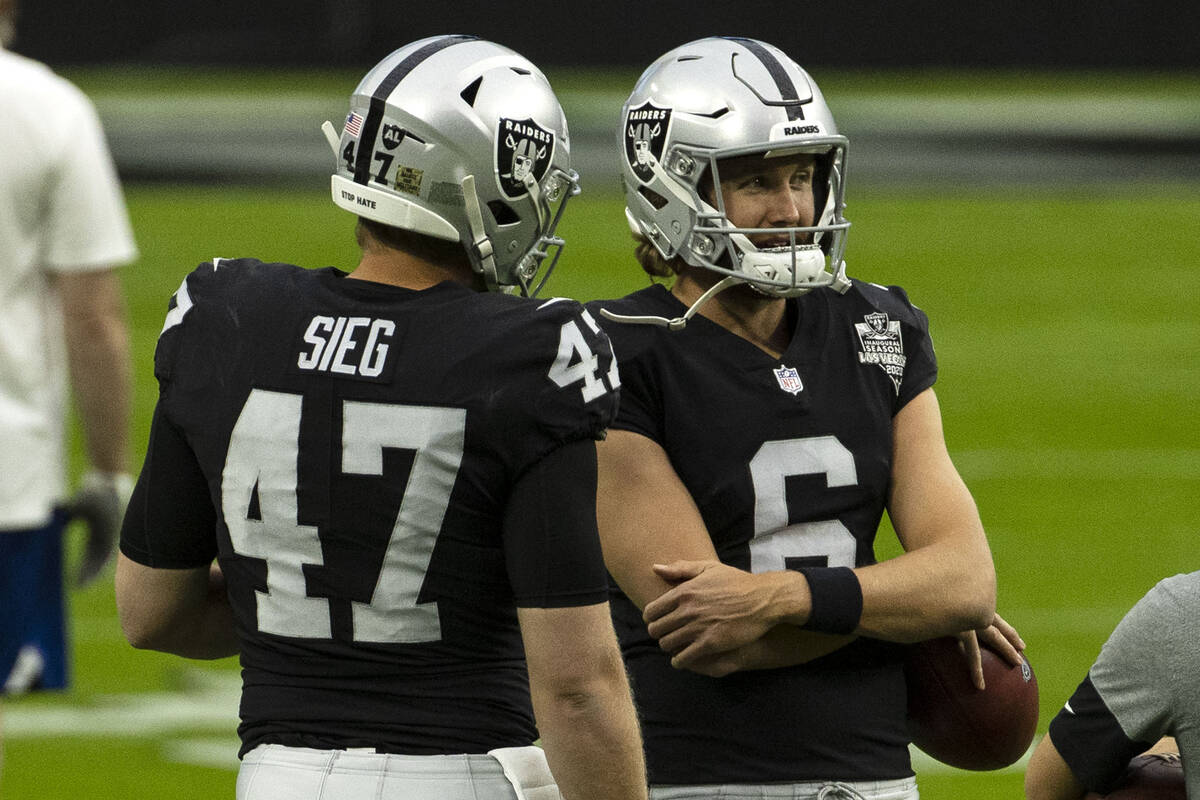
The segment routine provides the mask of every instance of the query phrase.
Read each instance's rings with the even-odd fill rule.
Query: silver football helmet
[[[716,36],[688,43],[663,55],[644,72],[623,107],[618,141],[630,229],[648,239],[665,259],[678,255],[690,265],[707,268],[727,276],[721,285],[744,282],[771,296],[796,296],[825,285],[842,292],[849,286],[842,257],[849,223],[843,217],[847,139],[840,135],[818,86],[804,70],[778,48],[754,39]],[[729,157],[760,153],[766,158],[810,152],[816,156],[815,201],[818,218],[812,226],[769,229],[737,228],[727,218],[720,191],[714,191],[715,207],[706,195],[706,187],[720,187],[719,161]],[[759,249],[750,236],[784,231],[790,238],[789,246]]]
[[[469,35],[431,37],[399,48],[370,70],[354,91],[340,137],[330,121],[322,127],[338,162],[331,180],[332,199],[339,207],[380,223],[463,244],[475,271],[482,274],[489,289],[535,295],[551,272],[564,244],[554,233],[569,197],[579,192],[578,175],[570,168],[568,128],[564,113],[545,76],[533,63],[507,48]]]

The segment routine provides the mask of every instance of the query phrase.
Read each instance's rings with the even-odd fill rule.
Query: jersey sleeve
[[[1110,790],[1132,757],[1147,750],[1159,738],[1172,733],[1173,690],[1181,675],[1194,675],[1195,659],[1184,651],[1195,644],[1195,636],[1182,634],[1192,626],[1200,603],[1196,601],[1197,581],[1192,579],[1190,606],[1179,577],[1160,582],[1123,618],[1104,645],[1096,661],[1067,704],[1050,723],[1049,732],[1058,751],[1079,780],[1090,789],[1101,792]]]
[[[146,566],[161,568],[194,568],[211,563],[217,554],[216,515],[206,481],[194,454],[181,432],[165,417],[161,404],[154,411],[146,457],[123,521],[120,544],[121,552],[130,559]]]
[[[218,275],[219,259],[199,266],[186,276],[171,298],[154,355],[154,371],[159,383],[159,397],[153,417],[147,453],[123,524],[120,547],[125,556],[146,566],[166,568],[191,568],[207,564],[216,556],[216,510],[197,457],[180,422],[183,418],[180,404],[192,399],[209,397],[217,375],[217,360],[224,357],[227,347],[211,340],[212,334],[204,318],[217,309],[220,314],[235,314],[225,290],[225,275]]]
[[[607,600],[607,575],[600,548],[596,517],[596,490],[597,470],[595,444],[588,440],[578,440],[562,446],[543,457],[525,473],[513,488],[504,517],[504,538],[505,560],[516,604],[521,607],[563,607],[596,604]]]
[[[908,305],[911,316],[907,324],[912,338],[912,347],[901,385],[896,408],[897,411],[922,392],[935,384],[938,371],[936,356],[929,328],[929,320],[924,311],[908,302],[907,296],[902,289],[896,288]]]
[[[864,294],[878,310],[899,321],[903,353],[903,374],[897,389],[893,415],[897,413],[915,397],[935,384],[937,377],[937,360],[929,328],[929,319],[923,310],[913,304],[904,289],[898,286],[883,287],[872,284],[861,284]]]
[[[187,357],[187,343],[193,332],[202,326],[195,321],[205,312],[196,310],[197,304],[215,292],[216,274],[220,260],[215,260],[200,265],[186,276],[168,301],[167,310],[155,349],[154,370],[161,388],[176,376],[178,362]]]
[[[512,421],[505,433],[518,476],[548,453],[569,441],[602,439],[616,414],[619,400],[620,380],[609,339],[584,308],[573,300],[553,299],[540,303],[526,325],[510,337],[507,346],[512,354],[498,383],[506,385],[504,398],[498,398],[496,402],[507,402]]]
[[[661,443],[663,439],[662,425],[664,417],[658,378],[659,372],[654,363],[658,350],[652,346],[652,338],[658,331],[645,326],[612,322],[604,326],[619,364],[621,387],[620,401],[616,416],[611,427],[636,433]],[[597,301],[588,304],[589,311],[598,314],[601,307],[612,307],[616,304],[609,301]]]
[[[247,295],[269,291],[264,283],[254,281],[255,268],[261,263],[251,259],[217,259],[201,264],[186,276],[168,302],[166,315],[156,346],[154,360],[155,376],[160,385],[160,396],[168,397],[173,393],[199,396],[209,392],[215,379],[226,371],[231,360],[230,348],[239,346],[236,333],[244,327],[240,318],[244,305],[262,298],[247,299]],[[172,417],[172,408],[168,402],[167,414]],[[172,389],[178,384],[178,392]]]

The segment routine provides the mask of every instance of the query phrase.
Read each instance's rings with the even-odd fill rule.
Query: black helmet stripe
[[[372,95],[367,116],[359,140],[359,147],[355,163],[354,182],[365,185],[369,182],[373,155],[373,146],[379,130],[388,98],[397,86],[414,68],[434,54],[459,43],[478,40],[478,36],[466,35],[449,35],[438,38],[412,53],[393,69],[380,83]]]
[[[739,37],[723,37],[742,45],[754,55],[766,68],[774,81],[784,102],[789,120],[803,119],[803,109],[796,89],[784,67],[774,55],[757,40]]]

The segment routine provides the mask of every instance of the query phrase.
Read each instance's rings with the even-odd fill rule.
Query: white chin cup
[[[827,283],[826,260],[824,252],[817,245],[806,245],[778,250],[746,250],[740,253],[740,272],[758,289],[766,294],[778,296],[797,296]]]

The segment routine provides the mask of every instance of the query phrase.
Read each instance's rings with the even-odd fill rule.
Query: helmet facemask
[[[685,146],[678,147],[671,163],[677,165],[708,162],[697,183],[689,183],[689,196],[696,208],[695,223],[678,253],[687,263],[740,279],[766,295],[782,297],[798,296],[816,288],[829,286],[840,288],[845,281],[841,256],[849,223],[838,219],[841,199],[841,179],[845,148],[844,142],[832,141],[828,145],[815,143],[802,148],[774,149],[751,148],[703,153]],[[801,153],[812,153],[814,174],[812,186],[815,218],[810,224],[784,227],[749,228],[736,226],[729,218],[724,195],[718,188],[721,182],[721,163],[738,156],[760,156],[769,163],[771,158],[784,158]],[[753,240],[764,235],[787,236],[787,244],[760,248]]]
[[[792,297],[826,286],[843,293],[850,285],[842,257],[849,223],[843,218],[847,140],[838,133],[832,115],[813,79],[781,50],[756,40],[716,37],[691,42],[662,56],[644,72],[625,104],[619,136],[624,151],[621,166],[631,230],[652,243],[665,260],[679,257],[686,263],[724,275],[720,286],[747,283],[768,296]],[[815,220],[810,225],[762,229],[737,227],[729,220],[721,192],[706,193],[705,175],[710,185],[719,188],[721,161],[740,156],[782,157],[799,153],[811,153],[817,160],[813,183]],[[787,246],[760,248],[753,243],[767,234],[787,237]]]

